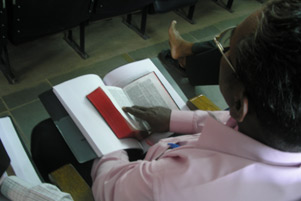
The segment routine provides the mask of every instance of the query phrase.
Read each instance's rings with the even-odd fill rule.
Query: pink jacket
[[[199,201],[203,200],[208,201],[262,201],[301,200],[301,153],[294,153],[282,152],[269,147],[237,131],[236,123],[226,111],[209,113],[204,111],[173,111],[171,117],[170,130],[174,132],[195,133],[173,138],[164,139],[150,148],[144,160],[129,162],[126,152],[119,151],[106,155],[100,159],[95,160],[92,170],[93,187],[92,188],[95,200],[108,201],[142,201],[146,200],[167,201]],[[170,149],[168,144],[170,142],[180,144],[178,148]]]

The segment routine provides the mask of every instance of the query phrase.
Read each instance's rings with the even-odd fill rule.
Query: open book
[[[153,63],[149,59],[145,59],[122,66],[110,72],[102,79],[97,75],[91,74],[80,76],[62,83],[53,87],[53,91],[77,126],[85,137],[94,151],[99,156],[118,150],[131,148],[142,149],[146,151],[148,147],[156,142],[160,138],[167,137],[170,133],[162,134],[153,134],[151,137],[139,142],[139,141],[133,138],[127,138],[119,139],[100,113],[89,100],[87,96],[96,89],[100,88],[112,102],[121,115],[128,123],[133,130],[140,130],[147,129],[147,125],[143,122],[139,122],[133,117],[123,112],[122,107],[127,106],[137,105],[149,107],[152,106],[159,106],[168,107],[172,109],[187,109],[186,103],[181,98]]]
[[[129,114],[127,114],[122,111],[122,107],[126,107],[135,105],[149,107],[155,106],[159,106],[166,107],[172,109],[179,109],[175,103],[158,78],[154,72],[145,75],[139,78],[128,84],[122,88],[113,86],[99,87],[91,93],[87,95],[87,97],[99,112],[106,121],[118,138],[134,137],[136,132],[142,131],[146,131],[150,129],[147,122],[141,120]]]

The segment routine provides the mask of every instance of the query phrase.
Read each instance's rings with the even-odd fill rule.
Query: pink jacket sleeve
[[[173,110],[171,114],[170,127],[170,131],[173,132],[187,134],[193,134],[201,132],[203,128],[205,120],[209,115],[213,117],[219,121],[225,124],[228,120],[230,116],[228,111],[217,111],[211,112],[199,110],[193,111],[185,111]]]
[[[158,160],[153,160],[162,153],[164,153],[168,148],[167,143],[168,139],[164,139],[160,144],[160,142],[150,148],[147,155],[147,159],[133,162],[129,162],[127,153],[124,151],[117,151],[106,155],[101,158],[94,161],[91,174],[93,182],[92,191],[96,201],[108,201],[143,200],[157,200],[153,197],[156,195],[155,189],[155,179],[157,178],[170,168],[176,168],[172,165],[177,159],[170,157],[165,157]],[[189,111],[172,111],[171,117],[170,128],[171,131],[181,133],[200,133],[204,125],[204,121],[210,114],[205,111],[197,111],[193,112]]]

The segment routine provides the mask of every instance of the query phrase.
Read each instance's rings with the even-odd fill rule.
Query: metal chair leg
[[[222,1],[220,0],[213,0],[215,3],[223,8],[224,8],[230,12],[232,13],[233,12],[232,8],[233,2],[235,0],[228,0],[226,4]]]
[[[195,23],[193,19],[193,16],[195,8],[195,4],[190,6],[189,5],[188,13],[186,14],[184,9],[182,8],[183,9],[178,9],[174,11],[177,14],[183,18],[187,21],[192,24],[196,24]]]
[[[0,69],[3,73],[6,78],[10,84],[14,84],[17,81],[15,76],[13,72],[12,71],[10,64],[9,59],[7,48],[7,47],[5,44],[1,49],[1,56]]]
[[[72,34],[72,30],[65,31],[64,34],[64,40],[80,55],[83,59],[87,59],[89,57],[87,53],[85,51],[85,30],[86,22],[80,24],[80,45],[77,44],[76,41],[74,41]]]
[[[141,21],[140,28],[139,28],[132,24],[132,14],[127,14],[127,15],[123,20],[122,22],[126,25],[131,29],[133,30],[144,39],[148,39],[150,37],[145,34],[146,30],[147,14],[147,7],[145,7],[141,12]]]

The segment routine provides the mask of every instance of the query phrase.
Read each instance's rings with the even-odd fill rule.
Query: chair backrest
[[[150,12],[157,13],[162,13],[174,10],[182,7],[189,6],[196,4],[198,0],[154,0],[153,7]]]
[[[9,38],[12,43],[16,44],[32,40],[40,37],[46,35],[51,34],[65,30],[76,26],[85,21],[89,19],[89,11],[91,8],[92,0],[42,0],[44,1],[38,0],[6,0],[8,12],[9,28]]]
[[[1,25],[0,34],[0,46],[2,50],[3,45],[7,44],[6,43],[7,31],[7,18],[6,5],[4,0],[0,0],[0,13],[1,11],[0,20],[0,27]]]
[[[155,1],[153,0],[96,0],[94,6],[90,19],[93,20],[98,20],[113,17],[120,15],[122,15],[133,12],[134,11],[141,10]]]

